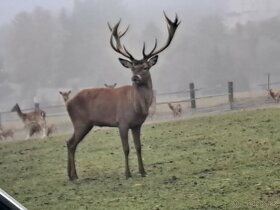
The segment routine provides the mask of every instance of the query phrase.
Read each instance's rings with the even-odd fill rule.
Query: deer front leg
[[[140,173],[142,177],[145,177],[146,176],[146,172],[145,172],[142,158],[141,149],[141,142],[140,137],[141,131],[141,127],[137,127],[132,129],[132,133],[133,137],[136,150],[137,154],[138,162],[139,173]]]
[[[75,135],[73,133],[73,135],[67,143],[68,155],[68,162],[67,169],[69,180],[73,181],[74,180],[78,179],[78,178],[75,165],[75,153],[77,145],[77,144],[74,143],[75,139]]]
[[[73,136],[69,139],[67,143],[68,155],[68,176],[71,181],[78,179],[75,163],[75,154],[77,146],[83,139],[92,128],[94,126],[90,124],[84,124],[86,125],[82,125],[75,127],[75,130]]]
[[[131,177],[131,173],[129,167],[129,161],[128,157],[129,155],[129,151],[128,134],[128,128],[126,127],[119,127],[119,131],[122,143],[124,155],[125,155],[125,175],[126,179],[130,178]]]

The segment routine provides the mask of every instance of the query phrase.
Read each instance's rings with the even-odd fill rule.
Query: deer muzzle
[[[131,77],[132,82],[139,83],[142,79],[143,78],[139,75],[133,75],[132,79]]]

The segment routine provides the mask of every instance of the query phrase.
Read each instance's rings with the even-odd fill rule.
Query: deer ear
[[[68,93],[69,95],[71,92],[71,90],[69,90]]]
[[[158,55],[156,55],[152,57],[148,62],[150,66],[150,67],[156,64],[158,59]]]
[[[131,68],[132,67],[132,63],[130,61],[120,58],[119,59],[119,60],[122,65],[127,68]]]

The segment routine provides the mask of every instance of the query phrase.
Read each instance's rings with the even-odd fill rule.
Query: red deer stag
[[[170,108],[173,113],[173,116],[176,117],[180,117],[182,113],[182,108],[181,104],[172,105],[171,103],[168,103],[169,108]]]
[[[275,92],[271,89],[269,89],[268,92],[269,95],[274,99],[276,103],[278,103],[280,98],[280,92],[278,91],[279,92]]]
[[[104,86],[107,88],[115,88],[117,84],[117,83],[112,84],[114,85],[109,85],[105,83]]]
[[[69,100],[71,92],[71,90],[67,91],[59,91],[59,92],[63,98],[63,99],[65,103]]]
[[[18,115],[23,122],[25,126],[29,131],[28,134],[27,139],[31,137],[32,135],[40,130],[42,130],[42,138],[46,137],[46,121],[45,119],[46,115],[44,111],[40,110],[27,113],[23,113],[20,108],[18,104],[17,104],[12,108],[11,112],[12,112],[16,111]],[[37,127],[36,129],[34,128]],[[39,129],[38,127],[39,125]]]
[[[137,154],[139,171],[143,178],[146,174],[144,169],[141,152],[141,143],[140,139],[141,127],[147,117],[149,108],[152,102],[153,96],[152,81],[149,69],[157,63],[158,54],[167,48],[170,44],[172,40],[179,23],[177,15],[173,23],[164,13],[167,22],[169,35],[166,44],[161,48],[156,50],[157,46],[157,40],[154,47],[149,54],[145,54],[145,42],[142,49],[143,58],[140,60],[135,59],[121,42],[121,38],[127,31],[123,33],[118,33],[119,21],[112,29],[108,23],[111,33],[110,44],[114,51],[129,59],[127,60],[119,58],[120,63],[125,67],[131,69],[132,75],[132,85],[119,87],[114,89],[108,88],[85,89],[80,91],[79,93],[69,100],[66,106],[74,128],[74,133],[67,143],[68,153],[68,176],[70,180],[78,179],[75,164],[75,153],[77,146],[91,129],[95,126],[101,126],[118,127],[124,153],[125,157],[125,177],[128,178],[132,176],[129,167],[129,161],[128,157],[129,153],[128,134],[129,129],[131,129]]]

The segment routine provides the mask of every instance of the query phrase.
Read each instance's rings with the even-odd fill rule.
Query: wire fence
[[[191,89],[166,93],[153,94],[156,95],[153,106],[154,108],[154,112],[153,116],[149,116],[146,121],[146,123],[186,118],[191,116],[213,113],[223,112],[232,110],[254,108],[272,106],[279,106],[273,99],[266,94],[266,91],[262,91],[246,92],[242,93],[234,92],[233,83],[229,81],[227,90],[220,94],[206,95],[197,97],[196,94],[200,89],[196,89],[193,83],[189,85]],[[61,134],[66,134],[72,132],[73,128],[64,104],[63,104],[41,107],[40,108],[45,111],[47,116],[46,118],[48,126],[52,124],[56,126],[56,135]],[[27,133],[23,125],[16,112],[4,111],[0,113],[0,126],[4,128],[11,128],[15,130],[15,138],[19,139],[23,138]],[[175,119],[167,104],[169,103],[176,104],[181,104],[182,110],[180,117]],[[28,109],[22,109],[23,112],[35,111],[33,107]]]

